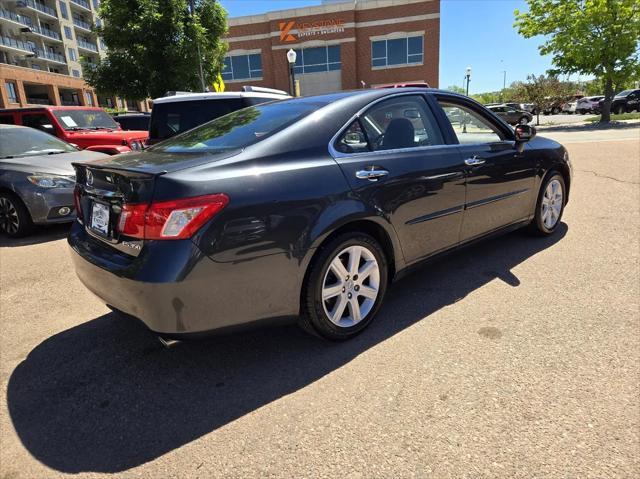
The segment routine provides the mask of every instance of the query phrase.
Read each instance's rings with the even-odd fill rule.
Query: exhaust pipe
[[[168,349],[172,348],[172,347],[181,342],[179,340],[168,338],[166,338],[162,336],[158,336],[158,339],[163,346]]]

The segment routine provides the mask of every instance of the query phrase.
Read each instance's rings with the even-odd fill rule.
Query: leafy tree
[[[640,3],[636,0],[556,0],[552,2],[548,0],[527,0],[529,12],[515,11],[515,24],[520,34],[527,38],[542,35],[548,36],[539,48],[541,55],[553,54],[552,61],[556,72],[589,74],[604,80],[605,92],[605,101],[603,107],[601,121],[606,122],[610,121],[610,110],[614,84],[637,74],[640,69],[638,59],[638,45],[640,41]]]
[[[103,0],[100,9],[100,16],[104,22],[103,26],[94,29],[103,38],[108,48],[106,58],[92,68],[84,68],[88,83],[101,92],[133,99],[155,98],[176,90],[201,91],[204,85],[212,85],[222,68],[227,46],[221,39],[227,31],[226,19],[227,14],[220,4],[213,0]],[[202,64],[202,77],[199,69]]]
[[[452,85],[448,87],[447,86],[446,90],[456,93],[465,95],[465,89],[456,85]]]
[[[542,75],[537,76],[532,74],[528,76],[526,82],[518,82],[515,86],[514,96],[519,102],[534,103],[537,117],[535,122],[539,125],[539,115],[541,111],[550,111],[555,107],[559,107],[563,104],[571,99],[577,92],[579,87],[576,83],[560,81],[556,76],[550,75],[546,76]]]

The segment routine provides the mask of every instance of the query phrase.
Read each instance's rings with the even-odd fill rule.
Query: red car
[[[13,109],[0,109],[0,124],[10,124],[27,126],[44,131],[80,148],[110,154],[124,153],[134,150],[142,150],[148,138],[148,131],[123,131],[113,118],[102,109],[97,107],[65,106],[44,106]]]
[[[407,82],[405,83],[396,83],[380,85],[373,88],[379,89],[377,88],[396,88],[415,87],[419,87],[430,88],[429,84],[425,82]]]

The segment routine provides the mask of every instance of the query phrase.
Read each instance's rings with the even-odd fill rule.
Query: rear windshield
[[[261,140],[281,130],[325,105],[325,103],[294,100],[289,100],[244,108],[204,124],[197,128],[174,137],[150,148],[151,151],[173,152],[220,152],[244,148]]]
[[[621,92],[614,96],[619,97],[625,97],[632,93],[635,90],[626,90]]]
[[[118,129],[118,125],[114,121],[105,111],[89,109],[75,109],[71,110],[54,110],[53,112],[62,127],[66,130],[88,130],[111,129]]]
[[[271,98],[233,98],[198,100],[189,100],[154,104],[149,130],[150,140],[160,141],[189,130],[219,117],[246,107],[274,100]]]
[[[0,159],[12,158],[38,155],[76,152],[77,150],[69,144],[47,133],[31,128],[15,128],[5,127],[0,129]]]

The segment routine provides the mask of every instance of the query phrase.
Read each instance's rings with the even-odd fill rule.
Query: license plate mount
[[[110,207],[105,204],[97,202],[93,202],[92,207],[91,219],[90,224],[91,229],[95,231],[104,236],[108,236],[109,232],[110,214]]]

